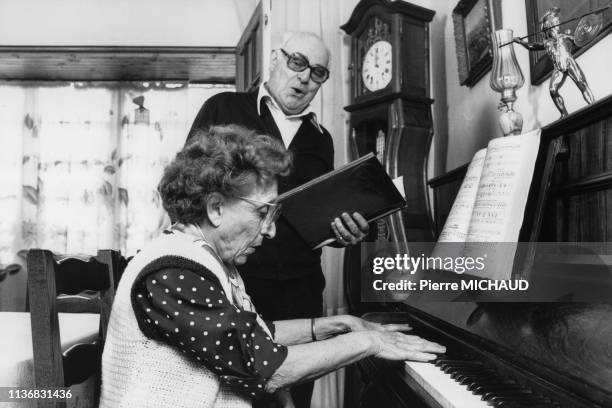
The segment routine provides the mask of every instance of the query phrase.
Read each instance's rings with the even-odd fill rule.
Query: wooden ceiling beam
[[[0,80],[71,81],[171,81],[197,83],[233,84],[235,80],[235,47],[145,47],[123,46],[0,46]]]

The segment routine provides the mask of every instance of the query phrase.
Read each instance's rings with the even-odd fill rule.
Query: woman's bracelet
[[[315,318],[311,318],[311,334],[312,340],[313,342],[317,341],[315,327]]]

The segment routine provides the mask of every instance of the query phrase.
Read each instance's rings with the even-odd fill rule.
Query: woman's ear
[[[217,193],[212,193],[207,196],[206,201],[206,208],[208,219],[213,227],[219,227],[221,223],[223,213],[224,197]]]

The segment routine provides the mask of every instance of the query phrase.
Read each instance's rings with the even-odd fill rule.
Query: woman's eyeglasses
[[[295,52],[290,54],[281,48],[280,50],[287,59],[287,67],[293,71],[298,72],[302,72],[308,68],[310,68],[310,77],[315,83],[320,84],[324,83],[328,79],[330,74],[328,69],[322,66],[318,65],[310,66],[309,60],[303,55],[299,53]]]
[[[277,221],[281,213],[281,204],[277,203],[270,203],[239,196],[235,196],[233,197],[247,202],[257,207],[258,212],[262,225],[271,225]],[[263,213],[263,208],[267,209],[265,213]]]

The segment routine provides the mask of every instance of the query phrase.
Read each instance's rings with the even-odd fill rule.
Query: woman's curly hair
[[[238,125],[212,126],[205,130],[199,130],[191,136],[188,143],[165,169],[158,187],[164,207],[172,222],[189,223],[200,223],[207,217],[206,209],[207,195],[215,192],[227,196],[248,195],[255,186],[267,187],[276,181],[277,176],[285,176],[289,173],[292,161],[291,155],[278,141]]]

